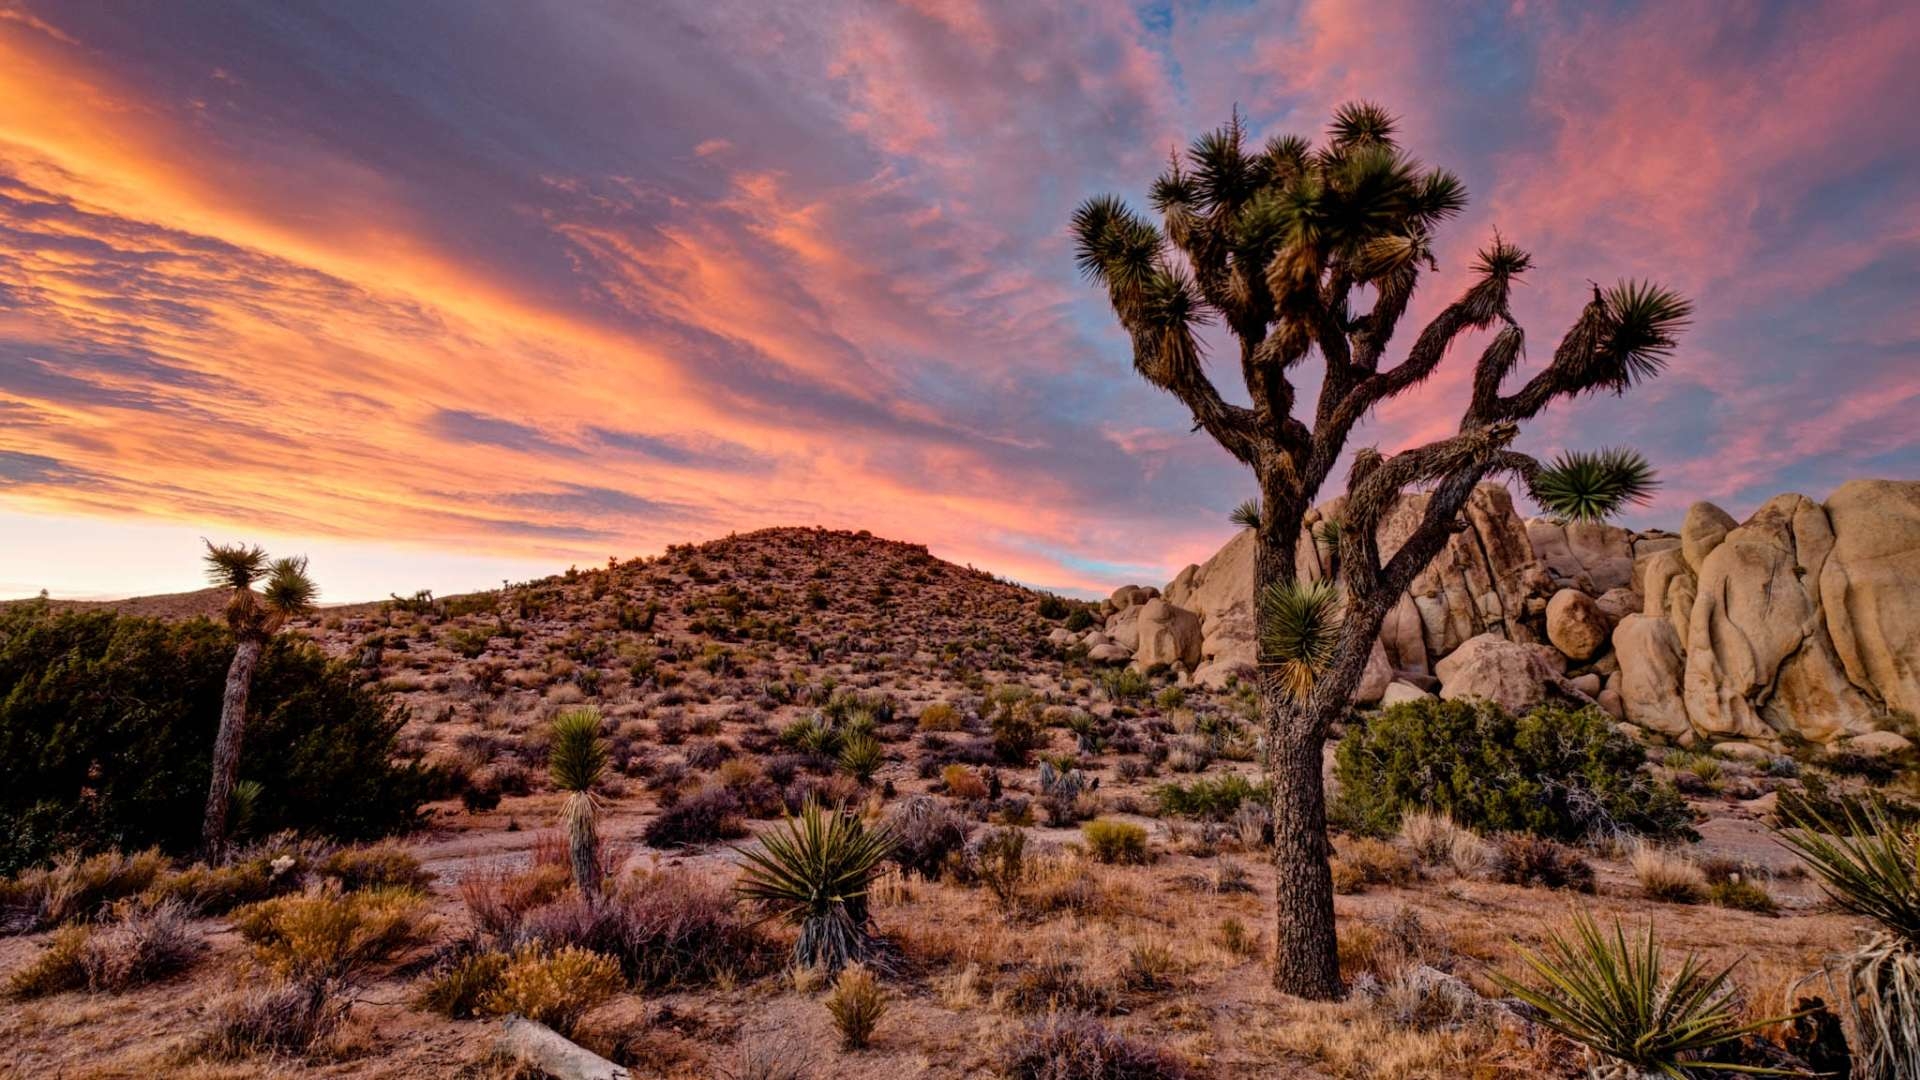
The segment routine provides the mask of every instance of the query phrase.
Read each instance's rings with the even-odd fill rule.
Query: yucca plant
[[[1846,804],[1844,828],[1811,810],[1787,811],[1791,829],[1778,832],[1781,841],[1801,855],[1831,899],[1842,908],[1873,921],[1880,929],[1862,946],[1835,959],[1846,987],[1842,996],[1865,1075],[1876,1080],[1920,1076],[1920,830],[1902,828],[1879,802],[1858,811]]]
[[[1332,663],[1340,639],[1342,596],[1335,584],[1325,580],[1308,583],[1293,581],[1271,583],[1260,595],[1259,641],[1262,664],[1275,664],[1285,687],[1294,700],[1303,700],[1310,692],[1319,674]]]
[[[210,584],[230,591],[224,617],[237,642],[224,689],[220,722],[213,753],[211,781],[203,819],[202,842],[207,860],[214,863],[224,854],[246,723],[247,706],[253,674],[268,640],[290,620],[310,611],[317,596],[317,588],[307,573],[307,561],[303,556],[270,560],[265,550],[257,545],[215,545],[209,540],[204,560]]]
[[[1258,498],[1250,498],[1238,505],[1229,515],[1229,519],[1232,524],[1244,528],[1259,528],[1262,514],[1262,507]]]
[[[794,963],[834,972],[848,964],[868,960],[871,950],[868,888],[894,846],[886,828],[869,828],[858,815],[842,807],[828,809],[811,802],[796,816],[763,836],[757,848],[739,851],[746,862],[738,888],[742,896],[765,906],[772,915],[787,919],[801,929],[794,950]]]
[[[883,746],[876,736],[868,732],[860,731],[847,736],[843,741],[839,757],[840,766],[847,773],[862,784],[870,783],[874,775],[884,760]]]
[[[1539,470],[1530,479],[1531,494],[1540,507],[1562,522],[1595,522],[1611,517],[1630,504],[1645,504],[1658,484],[1651,464],[1640,453],[1624,448],[1609,448],[1595,452],[1567,451]]]
[[[1493,978],[1509,993],[1540,1011],[1542,1024],[1611,1061],[1637,1070],[1642,1077],[1685,1080],[1715,1071],[1765,1075],[1794,1075],[1791,1071],[1711,1061],[1707,1055],[1758,1030],[1792,1017],[1742,1023],[1730,966],[1714,973],[1693,953],[1671,972],[1650,924],[1642,937],[1632,941],[1617,920],[1610,935],[1603,932],[1586,912],[1574,912],[1573,937],[1552,934],[1544,954],[1522,949],[1521,958],[1542,983],[1532,987],[1495,972]]]
[[[589,707],[562,712],[553,721],[548,757],[550,777],[557,788],[568,793],[563,813],[573,876],[582,895],[591,898],[598,894],[601,874],[597,825],[599,801],[592,788],[604,777],[608,763],[608,750],[600,734],[601,718],[597,710]]]

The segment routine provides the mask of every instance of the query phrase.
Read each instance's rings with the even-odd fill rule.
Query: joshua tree
[[[581,895],[590,899],[598,895],[600,876],[597,824],[598,806],[592,787],[605,775],[609,754],[600,733],[601,717],[597,710],[584,708],[561,713],[554,719],[549,756],[549,770],[556,787],[569,793],[564,810],[573,875]]]
[[[270,561],[262,547],[238,544],[217,546],[208,541],[205,558],[209,579],[214,585],[232,590],[224,614],[237,642],[223,694],[221,719],[213,754],[212,775],[203,824],[203,846],[208,859],[218,859],[224,847],[243,740],[252,676],[267,641],[291,618],[310,610],[318,591],[308,575],[305,557],[288,557]],[[253,585],[264,578],[264,587],[256,593]]]
[[[1466,205],[1465,187],[1450,171],[1425,168],[1397,147],[1394,118],[1375,104],[1350,104],[1338,109],[1324,145],[1286,135],[1252,148],[1239,115],[1172,160],[1150,190],[1160,226],[1109,195],[1084,202],[1072,219],[1079,267],[1109,296],[1141,376],[1187,405],[1196,424],[1256,475],[1260,499],[1239,512],[1257,531],[1256,578],[1260,700],[1276,813],[1277,932],[1274,983],[1284,991],[1321,999],[1339,994],[1320,758],[1330,722],[1346,711],[1384,617],[1415,576],[1442,550],[1476,484],[1495,475],[1518,477],[1549,512],[1588,519],[1645,498],[1654,481],[1644,459],[1625,451],[1546,466],[1510,448],[1520,425],[1556,400],[1601,391],[1621,392],[1661,370],[1690,311],[1687,300],[1661,287],[1635,282],[1598,287],[1548,362],[1509,394],[1502,389],[1524,360],[1524,337],[1509,308],[1509,288],[1530,266],[1530,255],[1497,235],[1478,254],[1467,289],[1420,330],[1398,362],[1383,362],[1424,271],[1434,270],[1433,231]],[[1347,505],[1334,536],[1342,581],[1338,604],[1300,590],[1294,566],[1304,518],[1340,458],[1353,428],[1379,404],[1416,389],[1434,372],[1456,340],[1488,331],[1458,434],[1388,456],[1368,447],[1355,453],[1347,478]],[[1223,398],[1203,364],[1198,328],[1217,319],[1235,342],[1248,405]],[[1417,488],[1427,492],[1411,535],[1383,558],[1377,527],[1402,494]],[[1296,371],[1316,351],[1324,369],[1316,402],[1296,416]]]

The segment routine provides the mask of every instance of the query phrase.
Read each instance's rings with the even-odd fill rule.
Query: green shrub
[[[1150,861],[1147,830],[1141,826],[1121,821],[1100,820],[1084,823],[1082,830],[1090,855],[1097,861],[1110,864],[1140,865]]]
[[[1264,783],[1257,783],[1239,774],[1222,773],[1212,777],[1199,777],[1185,784],[1171,782],[1156,789],[1155,796],[1162,814],[1222,821],[1233,816],[1244,802],[1264,804],[1270,801],[1270,788]]]
[[[995,707],[989,718],[990,739],[995,753],[1002,761],[1024,765],[1033,751],[1045,745],[1048,735],[1032,702],[1025,700],[1004,702]]]
[[[855,813],[808,804],[799,816],[762,836],[759,847],[741,852],[746,862],[739,885],[740,893],[800,927],[794,950],[794,963],[833,971],[864,959],[871,947],[868,888],[891,853],[892,839],[886,828],[870,829]]]
[[[230,631],[206,619],[172,623],[105,612],[53,613],[44,604],[26,604],[0,611],[0,760],[7,761],[7,783],[0,786],[0,874],[43,862],[61,850],[141,849],[152,845],[177,854],[197,847],[227,671],[234,649]],[[358,675],[305,641],[283,634],[267,644],[253,679],[240,777],[262,785],[249,825],[259,835],[291,829],[358,841],[413,827],[421,804],[436,792],[440,779],[412,761],[398,761],[397,736],[406,716],[360,686]]]
[[[1685,801],[1669,786],[1644,773],[1645,749],[1617,731],[1602,710],[1543,707],[1517,718],[1489,701],[1431,699],[1394,705],[1344,737],[1337,751],[1336,774],[1341,791],[1335,810],[1338,820],[1353,830],[1376,835],[1389,835],[1409,809],[1444,810],[1459,824],[1483,832],[1519,831],[1568,841],[1625,833],[1665,839],[1697,839]]]

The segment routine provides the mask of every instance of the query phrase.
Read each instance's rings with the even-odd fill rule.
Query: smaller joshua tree
[[[570,862],[575,882],[582,896],[591,899],[599,894],[601,874],[597,819],[600,806],[592,788],[604,777],[608,763],[608,751],[600,734],[601,716],[593,707],[562,712],[554,719],[549,754],[549,773],[556,787],[568,793],[563,814],[567,833]]]
[[[221,718],[213,754],[211,779],[203,823],[202,843],[209,860],[218,860],[225,846],[246,724],[246,714],[253,675],[268,640],[290,620],[311,610],[318,590],[307,574],[307,561],[303,556],[270,560],[264,549],[249,544],[215,545],[208,541],[205,562],[210,583],[232,590],[223,615],[237,642],[223,693]],[[253,586],[265,580],[258,592]]]

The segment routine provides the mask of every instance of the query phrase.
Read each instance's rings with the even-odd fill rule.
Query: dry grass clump
[[[973,801],[987,798],[990,793],[988,784],[975,769],[961,763],[953,763],[944,767],[941,772],[941,780],[948,794],[963,801]]]
[[[1362,892],[1369,885],[1405,886],[1418,878],[1418,867],[1409,856],[1391,843],[1371,838],[1360,838],[1343,845],[1330,862],[1336,892],[1346,894]]]
[[[917,720],[917,730],[931,732],[950,732],[963,730],[965,726],[964,719],[952,705],[943,702],[929,705],[921,712]]]
[[[1366,1000],[1357,998],[1339,1003],[1290,1002],[1247,1032],[1249,1044],[1264,1054],[1279,1057],[1295,1055],[1311,1059],[1324,1074],[1339,1080],[1451,1080],[1462,1077],[1558,1075],[1521,1067],[1498,1068],[1514,1051],[1500,1047],[1498,1034],[1483,1024],[1470,1024],[1457,1028],[1424,1029],[1399,1023],[1389,1012]]]
[[[15,929],[55,926],[95,917],[106,905],[145,892],[168,867],[167,859],[156,849],[128,855],[112,851],[85,857],[71,851],[56,858],[51,867],[33,869],[4,884],[0,899],[0,920]]]
[[[1056,957],[1022,968],[997,996],[1007,1009],[1022,1013],[1049,1013],[1066,1010],[1088,1013],[1110,1013],[1116,1005],[1114,994],[1104,979],[1091,978],[1073,961]]]
[[[415,997],[417,1007],[453,1019],[466,1019],[479,1015],[485,998],[499,983],[511,959],[508,954],[495,951],[481,951],[458,956],[443,964],[430,975]]]
[[[1699,864],[1707,883],[1706,900],[1714,905],[1752,913],[1771,915],[1777,913],[1777,905],[1763,883],[1766,871],[1736,860],[1721,858],[1708,858]]]
[[[570,946],[549,952],[531,947],[516,953],[503,968],[495,985],[481,1000],[482,1011],[494,1015],[517,1014],[543,1024],[570,1038],[587,1012],[616,994],[623,984],[619,966],[613,959]]]
[[[1107,820],[1099,820],[1085,823],[1082,830],[1089,854],[1097,861],[1105,864],[1142,865],[1151,861],[1147,831],[1144,827],[1131,823]]]
[[[1488,844],[1479,835],[1455,822],[1448,812],[1412,811],[1402,818],[1399,837],[1418,862],[1425,866],[1448,866],[1461,877],[1471,877],[1484,871],[1491,854]]]
[[[1705,897],[1709,884],[1705,874],[1699,866],[1684,855],[1672,849],[1643,843],[1634,846],[1629,853],[1629,864],[1639,883],[1644,897],[1655,901],[1684,904],[1697,904]]]
[[[190,967],[206,946],[189,925],[189,912],[178,902],[167,902],[151,908],[125,911],[105,927],[67,926],[56,932],[44,952],[10,978],[8,988],[11,995],[22,999],[81,989],[97,993],[124,991],[165,979]]]
[[[538,863],[529,868],[516,870],[503,866],[490,867],[460,879],[459,892],[477,931],[499,941],[510,941],[516,937],[528,911],[554,901],[572,886],[571,872],[565,865]]]
[[[1096,1019],[1083,1013],[1062,1011],[1031,1022],[1002,1048],[998,1062],[1000,1073],[1009,1080],[1179,1080],[1188,1075],[1183,1065],[1164,1050],[1114,1032]]]
[[[893,858],[904,874],[930,881],[938,880],[946,870],[951,860],[963,856],[974,824],[943,801],[927,795],[916,795],[909,798],[894,809],[887,818],[886,829],[894,838]]]
[[[435,876],[423,868],[417,858],[395,845],[378,845],[367,847],[345,848],[330,855],[317,869],[321,877],[338,883],[341,891],[350,892],[374,889],[385,889],[418,892],[427,891]]]
[[[242,937],[254,946],[256,959],[266,967],[295,982],[305,984],[354,980],[430,940],[436,924],[426,913],[426,901],[417,893],[387,887],[340,895],[321,893],[284,897],[248,906],[237,913],[233,924]]]
[[[873,1033],[887,1009],[886,995],[872,972],[859,964],[842,969],[824,1003],[841,1037],[842,1048],[849,1050],[860,1050],[870,1045]]]
[[[1595,875],[1592,866],[1576,851],[1555,841],[1526,834],[1505,834],[1495,842],[1488,863],[1488,872],[1494,880],[1510,884],[1544,887],[1590,893],[1594,890]]]
[[[224,998],[214,1009],[214,1027],[199,1048],[202,1055],[220,1059],[232,1059],[258,1054],[300,1054],[336,1031],[346,1018],[351,1002],[341,998],[329,982],[302,984],[284,980],[264,988],[244,988]]]
[[[141,895],[141,903],[151,905],[171,901],[178,902],[200,915],[221,915],[239,907],[299,890],[304,876],[297,858],[290,855],[271,859],[265,855],[214,867],[199,862],[177,872],[163,875]]]

